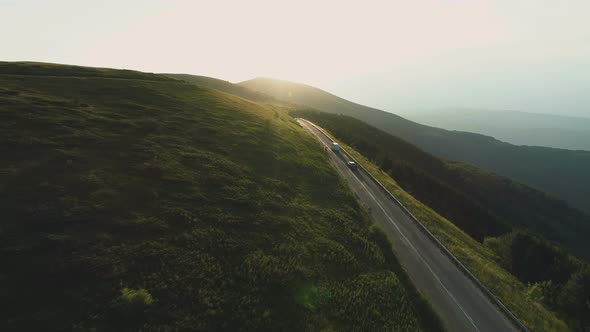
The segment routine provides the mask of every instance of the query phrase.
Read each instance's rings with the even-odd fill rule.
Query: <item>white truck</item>
[[[335,143],[332,143],[331,147],[332,151],[337,152],[341,151],[340,150],[340,147],[338,143],[334,142]]]

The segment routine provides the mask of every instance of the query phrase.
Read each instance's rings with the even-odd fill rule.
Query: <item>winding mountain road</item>
[[[350,160],[342,153],[335,153],[329,150],[329,158],[337,170],[346,180],[351,189],[365,206],[369,207],[373,218],[384,229],[391,240],[395,254],[418,290],[429,300],[449,331],[467,331],[486,332],[519,331],[512,323],[460,269],[437,246],[410,218],[363,170],[352,171],[345,164]],[[299,124],[310,132],[325,146],[330,147],[333,141],[305,120],[298,119]]]

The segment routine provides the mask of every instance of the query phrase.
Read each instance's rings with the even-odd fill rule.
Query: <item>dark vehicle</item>
[[[347,161],[347,166],[352,170],[354,171],[358,169],[357,164],[355,162],[351,161],[349,161],[348,163]]]
[[[332,151],[337,152],[341,151],[340,150],[340,148],[339,144],[334,142],[331,147]]]

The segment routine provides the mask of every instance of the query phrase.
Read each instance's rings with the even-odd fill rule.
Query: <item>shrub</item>
[[[123,288],[121,291],[121,295],[118,300],[125,305],[129,306],[138,307],[145,307],[150,305],[154,302],[153,298],[149,292],[145,289],[141,288],[142,289],[137,289]]]

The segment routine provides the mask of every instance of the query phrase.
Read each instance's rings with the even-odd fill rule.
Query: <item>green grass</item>
[[[469,236],[448,220],[444,218],[406,192],[386,173],[382,171],[373,163],[350,147],[340,142],[344,147],[374,176],[423,224],[488,288],[532,331],[565,331],[569,330],[566,324],[557,318],[554,313],[548,310],[539,302],[527,296],[529,288],[497,263],[498,257],[492,250]]]
[[[441,330],[440,322],[411,284],[397,262],[383,233],[377,229],[328,161],[319,144],[283,112],[221,92],[165,79],[148,79],[142,74],[88,68],[4,63],[0,65],[0,212],[0,256],[1,330],[215,330]]]

